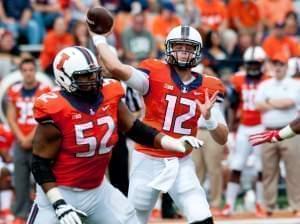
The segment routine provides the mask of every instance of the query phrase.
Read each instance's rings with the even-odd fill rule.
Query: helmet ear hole
[[[60,77],[63,82],[65,81],[64,77],[62,76]]]

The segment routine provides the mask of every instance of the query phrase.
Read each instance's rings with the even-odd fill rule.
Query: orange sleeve
[[[47,107],[46,102],[41,99],[42,98],[37,98],[34,104],[33,113],[34,111],[34,118],[39,122],[45,121],[48,120],[52,121],[53,120],[51,114],[50,115],[48,108],[50,107]]]
[[[106,79],[103,79],[103,91],[109,95],[109,97],[114,98],[120,99],[121,98],[125,96],[125,92],[121,84],[118,80],[108,78],[104,78]]]
[[[155,70],[161,65],[162,65],[163,62],[157,59],[148,59],[144,60],[139,64],[138,69],[142,70],[143,71],[148,74],[150,74],[151,71]]]

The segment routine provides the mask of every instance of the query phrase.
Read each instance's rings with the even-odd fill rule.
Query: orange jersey
[[[45,94],[38,98],[34,106],[34,115],[37,121],[41,122],[49,120],[60,130],[62,138],[60,149],[52,169],[58,185],[63,186],[75,187],[85,189],[91,189],[100,185],[102,181],[111,156],[111,150],[118,140],[117,128],[118,116],[118,106],[121,99],[125,94],[120,83],[114,80],[106,80],[102,88],[103,98],[102,102],[94,107],[83,102],[81,103],[71,95],[58,91]]]
[[[197,128],[197,122],[201,114],[195,102],[196,99],[203,103],[204,101],[204,92],[207,87],[210,96],[217,91],[219,91],[219,100],[223,100],[224,94],[224,87],[220,80],[210,76],[200,75],[194,72],[193,74],[195,78],[193,82],[188,85],[184,85],[175,71],[166,63],[162,61],[153,59],[149,59],[142,62],[139,68],[149,74],[149,91],[144,97],[146,111],[145,112],[144,122],[162,132],[174,137],[179,137],[185,135],[191,135],[196,136]],[[159,157],[182,157],[188,153],[173,152],[160,149],[155,149],[137,144],[137,150],[152,156]]]
[[[241,112],[240,119],[240,123],[244,125],[250,126],[254,126],[260,124],[261,124],[261,118],[260,111],[256,110],[254,102],[257,89],[257,88],[261,81],[266,80],[263,78],[258,81],[250,81],[250,80],[246,78],[246,76],[245,72],[239,72],[232,76],[230,80],[235,90],[239,95],[240,100],[239,109],[240,114]]]
[[[33,113],[33,107],[35,99],[42,94],[50,91],[50,87],[40,83],[38,85],[36,88],[29,90],[24,89],[23,84],[21,83],[17,83],[12,86],[8,91],[7,96],[8,94],[8,100],[14,105],[16,109],[17,123],[20,129],[25,136],[31,132],[36,126],[36,121],[34,120]]]
[[[12,133],[8,126],[4,125],[5,124],[0,124],[0,150],[8,150],[11,146],[13,142],[14,138]]]

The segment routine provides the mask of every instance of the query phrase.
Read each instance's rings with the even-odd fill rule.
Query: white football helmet
[[[80,87],[91,85],[98,88],[102,85],[101,67],[99,65],[95,55],[88,49],[84,47],[80,46],[71,46],[73,47],[68,47],[61,50],[56,56],[53,63],[53,67],[55,79],[56,83],[65,90],[70,93],[73,93],[79,90],[80,91]],[[97,73],[97,77],[96,81],[78,81],[76,80],[78,76],[89,75],[94,74],[92,73]]]
[[[258,46],[252,46],[248,48],[247,48],[243,56],[245,66],[247,74],[247,75],[255,77],[259,77],[262,75],[263,71],[263,65],[267,57],[265,52],[262,47]]]
[[[245,62],[253,61],[257,61],[262,62],[266,60],[266,54],[263,48],[259,46],[251,46],[253,47],[248,47],[245,52],[243,56],[243,58]]]
[[[166,60],[168,64],[175,65],[179,67],[180,68],[189,68],[197,66],[200,62],[201,56],[201,51],[203,46],[202,39],[200,34],[197,30],[190,26],[181,25],[183,26],[178,26],[172,29],[169,33],[167,37],[165,42],[166,50]],[[173,45],[176,44],[188,44],[194,46],[194,52],[187,52],[190,54],[187,60],[185,61],[180,61],[178,60],[177,51],[173,51]]]

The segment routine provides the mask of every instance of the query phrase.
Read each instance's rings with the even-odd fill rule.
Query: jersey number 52
[[[84,152],[76,153],[76,157],[91,157],[95,155],[96,154],[97,144],[97,140],[96,136],[84,137],[84,131],[93,128],[93,123],[91,122],[87,122],[87,123],[76,125],[75,126],[76,143],[79,145],[88,145],[90,149],[86,152]],[[111,116],[106,116],[98,119],[97,120],[97,125],[101,126],[106,124],[107,128],[107,129],[102,138],[100,141],[100,144],[97,151],[98,154],[104,154],[110,152],[113,146],[108,146],[108,143],[115,128],[115,125],[113,120]]]

